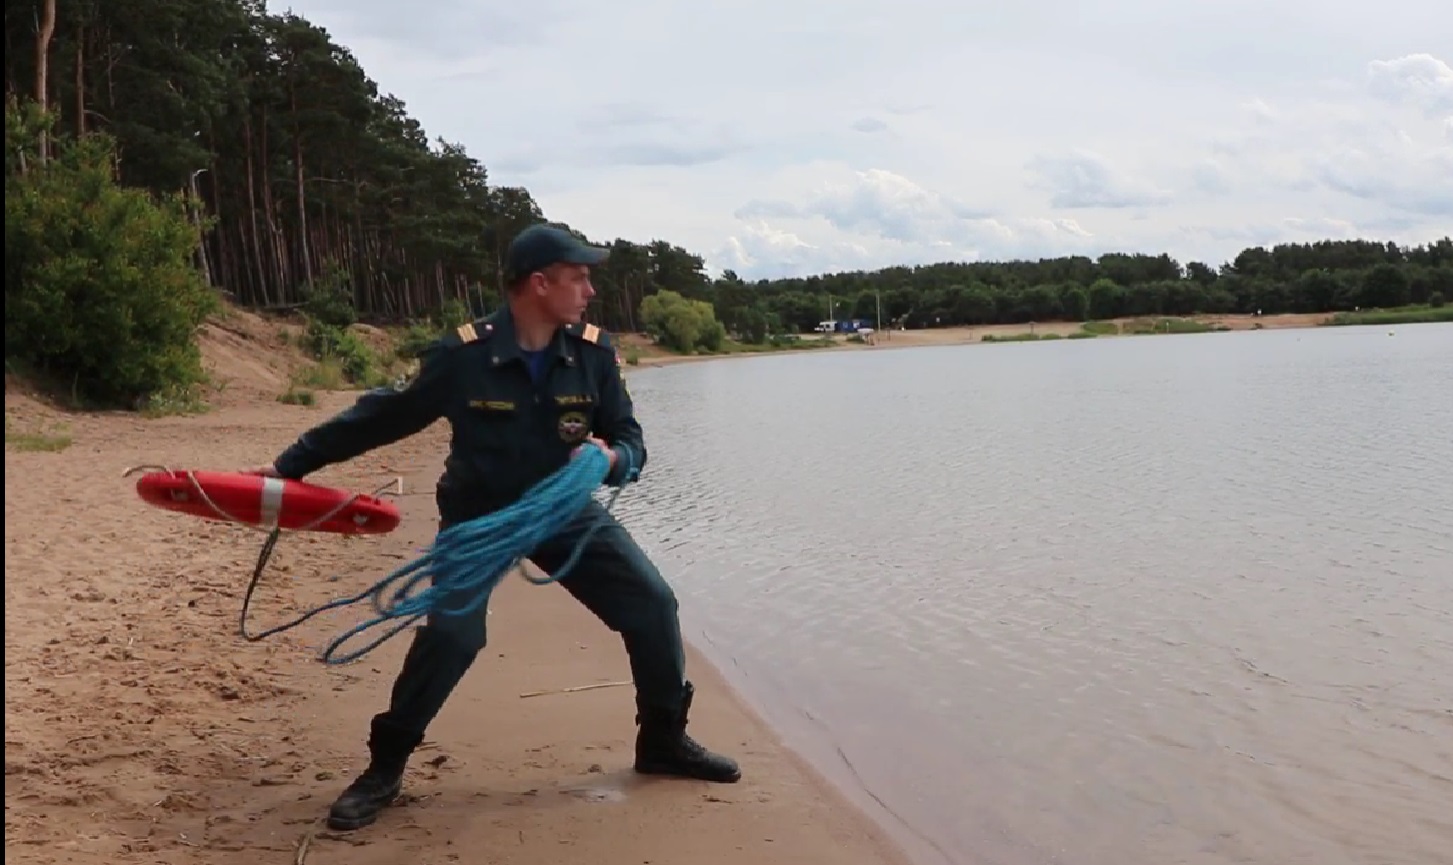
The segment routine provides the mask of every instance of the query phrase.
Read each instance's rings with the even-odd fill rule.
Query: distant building
[[[819,333],[855,333],[861,329],[873,327],[873,321],[866,319],[855,318],[847,320],[821,320],[814,330]]]

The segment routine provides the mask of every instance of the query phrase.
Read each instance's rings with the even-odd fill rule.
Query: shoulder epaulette
[[[569,325],[567,332],[585,342],[608,350],[611,345],[609,333],[595,324],[586,323]]]
[[[485,319],[479,319],[459,326],[451,333],[446,335],[446,342],[453,345],[460,346],[469,344],[487,338],[492,335],[493,325]]]

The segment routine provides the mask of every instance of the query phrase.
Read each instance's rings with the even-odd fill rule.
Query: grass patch
[[[1125,323],[1122,328],[1123,333],[1136,335],[1151,334],[1186,334],[1216,332],[1230,330],[1226,326],[1211,324],[1194,319],[1167,317],[1159,318],[1139,319]]]
[[[744,343],[729,339],[724,340],[721,349],[715,352],[701,352],[708,355],[722,355],[807,350],[832,347],[838,345],[837,341],[829,335],[824,335],[805,339],[794,334],[772,335],[765,343]]]
[[[206,413],[209,408],[198,387],[170,387],[145,398],[139,407],[139,411],[144,417],[151,418],[185,415],[197,415]]]
[[[278,401],[284,404],[311,407],[316,405],[316,393],[312,390],[296,387],[291,387],[277,397]]]
[[[1420,323],[1453,322],[1453,306],[1440,306],[1419,305],[1395,308],[1336,313],[1323,322],[1325,326],[1387,325]]]
[[[57,427],[50,430],[22,430],[15,427],[7,416],[5,423],[5,446],[21,452],[61,452],[70,447],[73,441],[69,432],[62,427]]]
[[[838,342],[832,335],[823,334],[814,338],[805,339],[797,335],[787,334],[785,335],[775,335],[769,338],[767,345],[771,348],[793,350],[807,350],[836,347]]]
[[[442,336],[444,332],[442,326],[428,321],[415,321],[403,328],[396,328],[386,331],[393,339],[396,354],[401,358],[410,359],[417,357],[420,352]]]
[[[336,357],[329,356],[297,371],[292,375],[290,391],[302,389],[311,390],[335,391],[349,389],[350,382],[342,360]]]
[[[1067,334],[1052,332],[1040,333],[1028,332],[1008,334],[987,334],[980,338],[982,342],[1025,342],[1067,339],[1091,339],[1099,336],[1159,334],[1171,333],[1176,334],[1201,333],[1226,331],[1231,328],[1223,325],[1207,323],[1196,319],[1173,317],[1149,317],[1126,321],[1123,325],[1113,321],[1092,321],[1082,323],[1078,331]]]
[[[1048,338],[1059,338],[1058,335],[1025,332],[1013,334],[986,334],[981,337],[981,342],[990,343],[1000,343],[1023,342],[1041,341]]]
[[[325,390],[342,390],[350,387],[371,388],[383,385],[392,378],[389,371],[397,357],[380,357],[354,331],[315,321],[310,322],[304,337],[306,350],[318,360],[317,368],[326,379],[314,382],[313,386]],[[334,381],[333,372],[341,373],[341,380]]]

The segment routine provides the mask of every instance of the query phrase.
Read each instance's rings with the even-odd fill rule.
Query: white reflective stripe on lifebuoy
[[[264,477],[261,493],[260,512],[260,524],[271,527],[278,525],[280,515],[283,502],[285,483],[283,479],[272,477]]]

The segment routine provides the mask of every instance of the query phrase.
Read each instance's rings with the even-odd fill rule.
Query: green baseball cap
[[[506,281],[512,283],[557,263],[597,266],[609,257],[609,249],[586,244],[564,229],[548,224],[537,224],[525,228],[510,242],[506,256]]]

